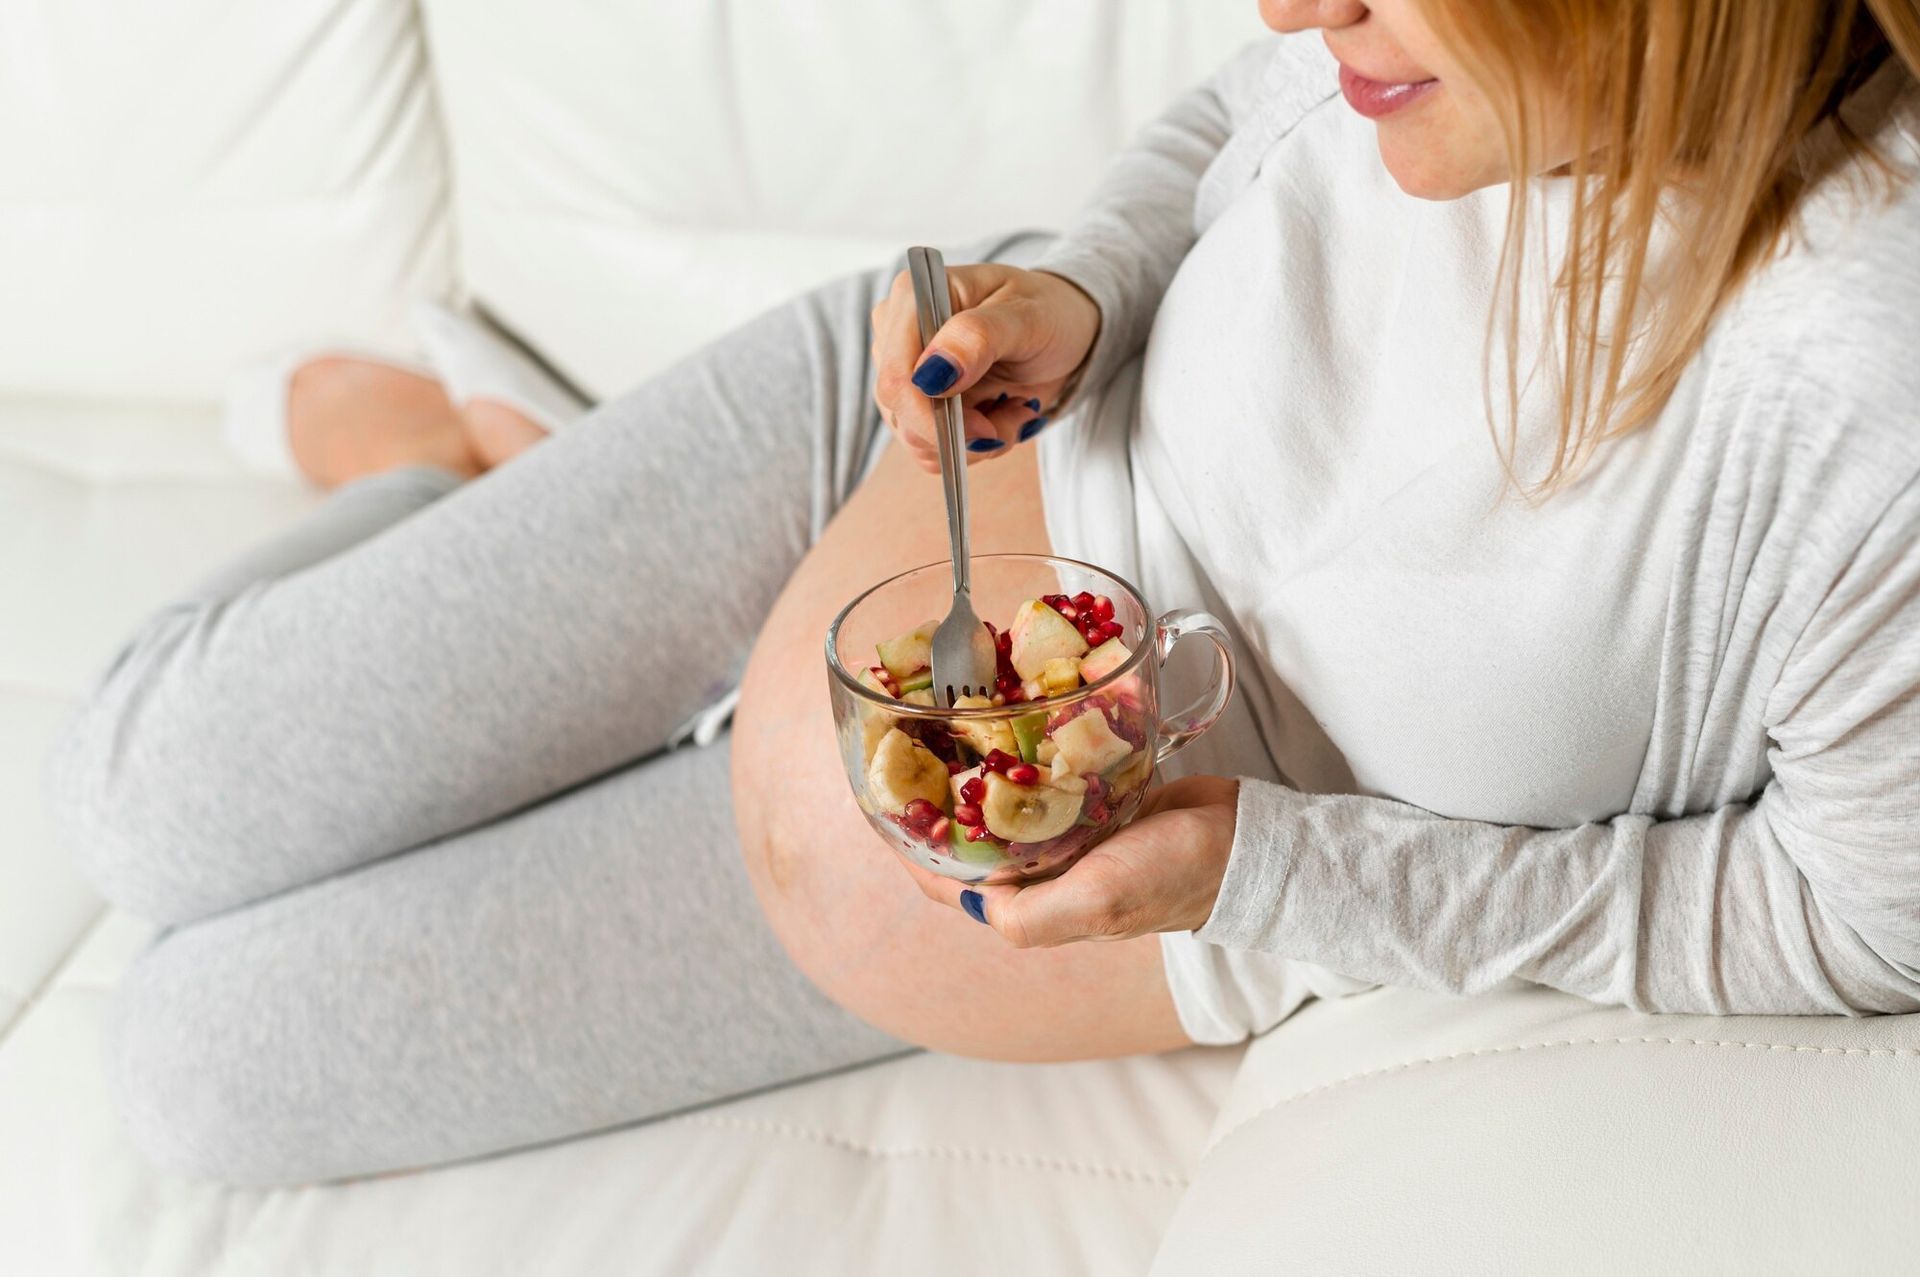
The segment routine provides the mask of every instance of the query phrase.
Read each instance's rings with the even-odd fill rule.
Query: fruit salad
[[[1123,666],[1131,656],[1107,596],[1051,594],[1021,602],[1004,631],[990,625],[998,655],[995,694],[957,698],[953,709],[989,711],[963,717],[893,713],[864,703],[855,717],[860,737],[855,791],[862,808],[910,858],[948,876],[1009,881],[1054,875],[1133,815],[1153,770],[1149,697],[1132,675],[1084,692]],[[935,707],[929,658],[935,621],[877,645],[876,662],[860,672],[859,681],[877,695],[922,708]]]

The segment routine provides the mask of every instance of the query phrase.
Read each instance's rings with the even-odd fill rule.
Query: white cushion
[[[605,397],[805,285],[893,259],[914,243],[949,244],[1003,229],[1062,223],[1083,199],[1112,151],[1137,126],[1263,31],[1251,0],[914,0],[807,0],[752,6],[689,3],[582,6],[480,5],[424,0],[453,156],[463,273],[476,295],[596,394]]]
[[[38,791],[40,764],[51,736],[68,709],[67,699],[0,686],[0,932],[0,1034],[100,911],[100,901],[75,871],[51,832]]]
[[[450,284],[444,164],[421,38],[409,0],[283,0],[256,6],[217,0],[88,0],[11,0],[0,8],[0,175],[0,391],[186,397],[216,396],[236,359],[316,335],[398,343],[408,296]]]
[[[693,1273],[1119,1273],[1144,1271],[1241,1052],[1196,1050],[1157,1059],[1022,1067],[923,1055],[592,1138],[442,1170],[324,1187],[246,1192],[155,1175],[125,1144],[106,1102],[97,1061],[110,987],[148,930],[114,914],[0,1048],[0,1273],[142,1273],[157,1277],[215,1272],[349,1274]]]
[[[1392,989],[1310,1006],[1251,1048],[1191,1188],[1172,1222],[1153,1271],[1173,1277],[1278,1271],[1400,1273],[1859,1272],[1912,1270],[1920,1119],[1920,1015],[1864,1019],[1640,1015],[1536,988],[1513,988],[1470,1001]]]

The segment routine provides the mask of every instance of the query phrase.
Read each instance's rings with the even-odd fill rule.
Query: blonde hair
[[[1555,173],[1572,179],[1574,195],[1565,253],[1555,277],[1546,327],[1561,388],[1558,440],[1545,473],[1529,484],[1516,471],[1522,359],[1518,324],[1529,212],[1526,181],[1515,181],[1487,344],[1489,420],[1494,423],[1492,364],[1497,349],[1505,353],[1506,428],[1495,436],[1511,479],[1532,496],[1549,494],[1576,476],[1602,442],[1636,430],[1658,413],[1699,348],[1716,313],[1747,276],[1786,242],[1795,208],[1820,173],[1809,164],[1807,141],[1822,126],[1833,129],[1839,153],[1891,178],[1891,171],[1844,125],[1837,108],[1893,55],[1920,76],[1920,0],[1427,0],[1422,9],[1501,114],[1513,174],[1541,172],[1545,97],[1571,111],[1573,160]],[[1676,190],[1688,195],[1671,262],[1663,261],[1658,304],[1648,304],[1649,246]]]

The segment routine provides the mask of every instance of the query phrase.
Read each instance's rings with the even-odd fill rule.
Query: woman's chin
[[[1441,148],[1430,145],[1400,144],[1381,130],[1380,151],[1384,165],[1399,187],[1409,196],[1430,201],[1450,201],[1506,180],[1504,173],[1486,166],[1461,164]]]

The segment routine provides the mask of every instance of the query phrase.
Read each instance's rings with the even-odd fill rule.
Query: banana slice
[[[881,738],[868,766],[866,778],[869,796],[879,809],[898,815],[915,799],[925,799],[943,810],[947,809],[948,773],[945,764],[926,747],[897,728],[890,728]]]
[[[862,759],[870,766],[881,739],[895,725],[896,717],[864,701],[855,707],[862,735]],[[863,669],[857,681],[883,696],[890,695],[871,669]]]
[[[986,826],[993,835],[1008,842],[1033,843],[1054,838],[1072,828],[1081,810],[1081,796],[1047,785],[1022,785],[1011,782],[998,773],[989,773],[986,780],[987,792],[982,807]]]
[[[1008,754],[1018,756],[1019,748],[1013,729],[1006,719],[955,721],[952,725],[953,732],[965,740],[983,758],[997,748]],[[975,696],[962,696],[955,699],[954,709],[991,708],[994,702],[990,698]]]

